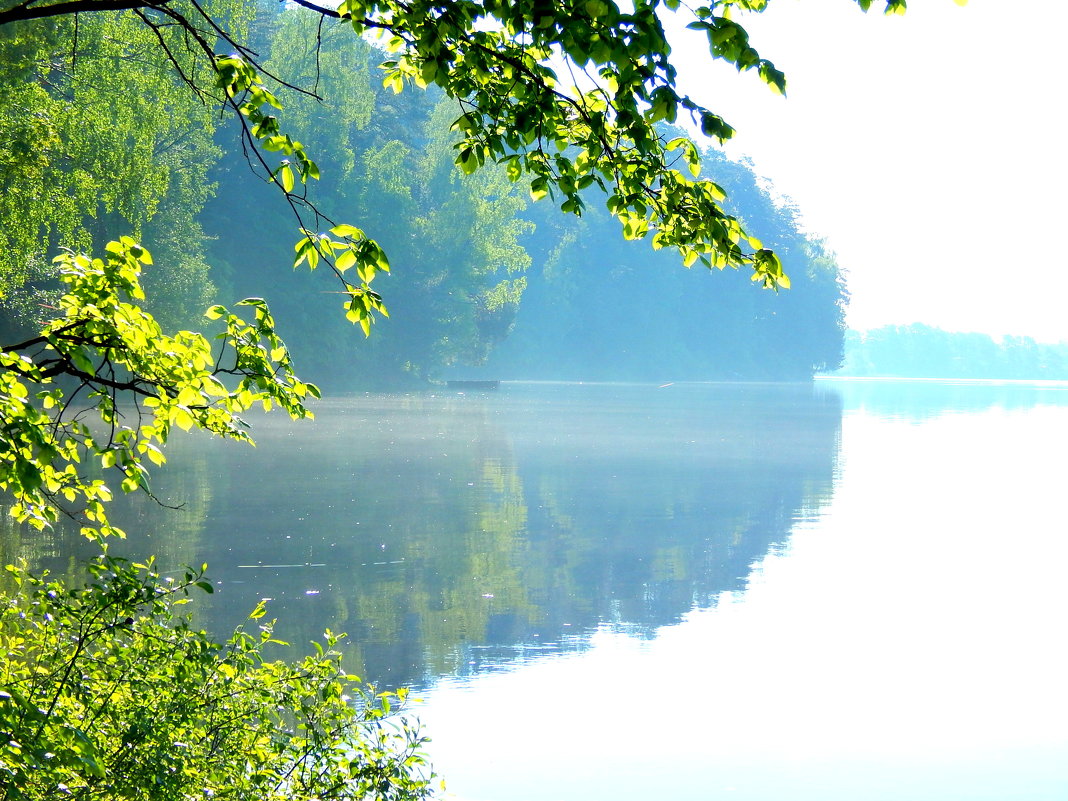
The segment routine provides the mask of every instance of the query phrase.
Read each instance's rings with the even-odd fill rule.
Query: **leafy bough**
[[[113,494],[90,462],[107,471],[118,471],[122,491],[149,490],[148,464],[163,465],[163,448],[174,426],[184,430],[195,428],[240,441],[251,441],[241,413],[256,407],[281,407],[294,418],[311,417],[304,401],[320,396],[317,387],[299,380],[265,301],[247,298],[236,305],[240,314],[214,305],[205,315],[223,329],[212,340],[189,330],[166,335],[151,315],[135,302],[145,298],[140,283],[141,266],[152,263],[149,252],[126,236],[107,245],[104,259],[66,252],[55,260],[66,290],[59,302],[60,313],[36,337],[0,350],[0,486],[14,498],[11,512],[17,520],[42,528],[56,521],[64,512],[83,521],[82,534],[92,539],[123,533],[108,522],[105,505]]]

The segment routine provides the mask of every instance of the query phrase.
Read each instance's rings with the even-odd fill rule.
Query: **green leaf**
[[[39,468],[34,464],[27,461],[20,460],[15,463],[15,470],[18,480],[21,485],[23,492],[34,492],[42,486],[42,477]]]
[[[176,407],[171,414],[171,421],[180,428],[187,431],[191,429],[195,421],[187,409]]]
[[[92,362],[83,347],[79,346],[70,350],[67,354],[79,370],[91,376],[95,376],[96,370],[94,363]]]
[[[331,228],[330,232],[336,236],[357,239],[363,238],[364,234],[362,230],[350,224],[339,224]]]
[[[543,198],[548,195],[548,188],[546,179],[542,177],[538,177],[531,182],[530,193],[530,198],[535,202]]]
[[[351,249],[347,249],[338,256],[335,261],[335,266],[339,271],[344,272],[351,268],[357,262],[357,254]]]

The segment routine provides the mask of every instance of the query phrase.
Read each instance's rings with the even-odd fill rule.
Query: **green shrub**
[[[421,751],[426,739],[390,706],[404,701],[404,693],[378,693],[342,670],[340,655],[316,644],[316,653],[296,663],[264,661],[263,648],[274,641],[261,604],[249,617],[260,629],[254,633],[239,628],[225,644],[216,643],[173,607],[188,602],[192,588],[212,589],[201,571],[190,570],[176,579],[162,578],[151,567],[104,556],[90,563],[91,582],[77,590],[8,565],[10,592],[0,598],[0,799],[254,799],[258,801],[320,799],[427,799],[433,776]],[[339,639],[327,632],[327,649]]]

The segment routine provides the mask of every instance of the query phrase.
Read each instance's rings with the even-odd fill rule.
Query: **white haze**
[[[1068,166],[1061,126],[1064,101],[1060,62],[1068,16],[1068,4],[1052,0],[1017,0],[1011,4],[972,0],[963,9],[950,0],[914,1],[905,17],[861,12],[852,0],[776,0],[765,14],[742,17],[758,50],[788,74],[788,98],[773,94],[752,74],[740,75],[721,65],[708,68],[703,36],[689,31],[673,37],[683,88],[739,129],[728,153],[735,157],[748,156],[779,192],[797,203],[808,229],[826,238],[847,273],[852,299],[847,321],[855,329],[919,321],[951,330],[1026,335],[1045,341],[1068,341],[1068,320],[1062,311],[1068,275],[1061,245]]]

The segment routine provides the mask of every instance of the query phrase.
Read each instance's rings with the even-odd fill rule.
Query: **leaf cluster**
[[[258,798],[267,801],[366,799],[405,801],[429,797],[432,776],[421,750],[426,740],[406,719],[396,716],[406,693],[379,692],[345,671],[335,647],[339,638],[329,633],[313,654],[292,663],[266,661],[262,649],[276,641],[262,604],[250,615],[250,631],[240,627],[225,643],[216,643],[175,610],[196,589],[212,591],[202,569],[163,579],[150,563],[134,564],[104,555],[90,564],[91,583],[78,590],[10,565],[7,569],[14,591],[0,599],[0,797],[14,801],[105,798],[120,799]]]
[[[317,206],[309,202],[303,189],[297,194],[297,181],[303,187],[310,181],[321,177],[318,165],[308,156],[302,143],[281,129],[278,119],[270,110],[280,111],[283,105],[264,84],[255,62],[240,54],[215,57],[216,87],[224,91],[228,102],[239,113],[246,139],[252,146],[256,160],[267,172],[269,182],[279,184],[304,236],[295,245],[296,256],[293,267],[306,263],[313,271],[321,261],[329,265],[341,283],[346,300],[346,319],[359,324],[367,337],[376,312],[388,317],[388,312],[381,296],[369,287],[377,272],[389,272],[389,261],[381,247],[356,226],[334,222]],[[309,211],[316,224],[324,222],[331,226],[329,233],[315,232],[305,220]],[[283,156],[276,167],[271,168],[261,151],[277,153]],[[345,273],[353,267],[361,282],[356,286],[346,279]]]
[[[249,320],[219,305],[206,314],[223,325],[214,342],[198,332],[181,331],[169,336],[137,302],[145,299],[139,280],[142,266],[152,263],[150,253],[128,237],[109,244],[104,259],[69,252],[55,259],[67,291],[60,300],[61,315],[31,339],[0,351],[0,486],[16,499],[10,513],[40,529],[57,520],[61,510],[84,520],[83,534],[91,538],[123,533],[108,523],[104,505],[112,495],[103,479],[95,477],[93,465],[117,472],[123,492],[149,489],[148,463],[163,464],[162,449],[174,425],[183,430],[196,428],[241,441],[251,441],[240,414],[258,405],[266,410],[277,404],[295,418],[311,416],[303,402],[319,395],[318,388],[297,378],[286,345],[277,334],[269,308],[262,299],[247,299],[236,305],[253,312]]]

